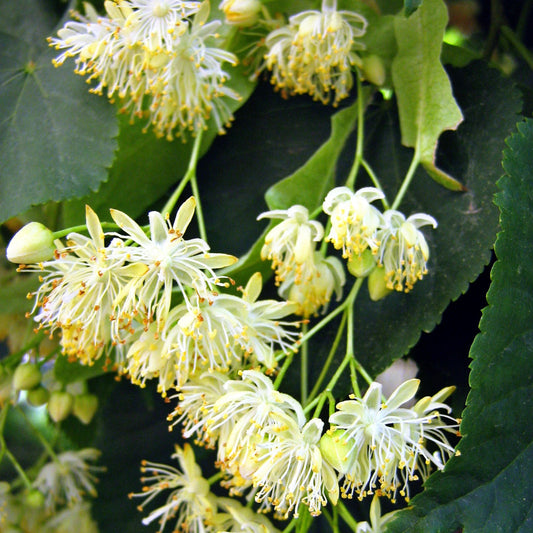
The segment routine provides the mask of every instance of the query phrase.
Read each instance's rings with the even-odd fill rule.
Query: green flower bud
[[[23,227],[14,235],[9,244],[6,251],[7,259],[13,263],[22,264],[36,263],[47,260],[53,257],[55,249],[53,232],[42,224],[37,222],[31,222]]]
[[[344,439],[345,431],[343,430],[336,430],[332,432],[328,431],[320,438],[319,447],[323,457],[332,467],[340,473],[344,474],[348,471],[352,461],[350,457],[349,457],[352,445]]]
[[[43,405],[47,403],[50,395],[49,391],[45,387],[40,386],[36,388],[28,391],[26,398],[27,402],[34,407],[38,407]]]
[[[366,248],[361,255],[353,254],[348,261],[347,266],[348,269],[351,274],[356,277],[366,277],[373,270],[376,265],[376,261],[375,256],[370,249]]]
[[[48,403],[48,412],[53,421],[59,422],[67,418],[72,411],[74,402],[73,396],[69,392],[55,391],[50,395]]]
[[[79,395],[74,397],[73,414],[84,424],[89,424],[93,418],[97,410],[98,406],[98,397],[92,394],[86,394]]]
[[[35,489],[30,489],[25,495],[24,499],[24,503],[30,507],[36,509],[43,507],[45,500],[44,496],[39,490]]]
[[[258,0],[224,0],[220,5],[220,7],[225,14],[227,23],[241,27],[247,27],[256,23],[259,18],[261,10],[261,2]]]
[[[368,288],[370,297],[372,301],[377,301],[383,298],[394,290],[387,287],[387,282],[385,274],[385,268],[382,266],[377,266],[370,274],[368,277]]]
[[[379,56],[375,55],[370,55],[362,58],[362,71],[364,78],[371,83],[377,86],[382,86],[386,79],[386,71],[383,62]]]
[[[39,367],[34,363],[27,362],[19,365],[15,370],[13,377],[13,387],[17,390],[30,390],[36,387],[40,384],[42,376]]]

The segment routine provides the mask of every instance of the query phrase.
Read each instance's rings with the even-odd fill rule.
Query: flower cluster
[[[218,294],[209,300],[196,297],[173,308],[168,315],[163,329],[159,334],[153,326],[141,334],[138,340],[133,343],[126,356],[128,371],[134,383],[143,385],[146,379],[159,377],[159,389],[164,395],[170,387],[181,388],[189,378],[205,371],[226,372],[241,368],[243,363],[262,365],[271,371],[278,365],[274,355],[277,348],[284,352],[293,351],[299,336],[298,332],[289,328],[298,324],[280,319],[294,312],[294,304],[272,300],[257,300],[262,288],[261,274],[257,273],[251,277],[240,298],[230,294]]]
[[[420,381],[412,378],[401,385],[383,402],[381,384],[375,382],[371,384],[363,398],[354,398],[337,404],[338,411],[331,415],[329,421],[332,426],[321,442],[322,451],[344,478],[344,483],[341,489],[343,496],[352,498],[354,491],[360,499],[376,490],[395,501],[398,493],[409,501],[409,481],[428,478],[432,465],[441,470],[447,458],[454,454],[454,448],[448,441],[446,433],[457,434],[458,426],[455,419],[438,410],[451,411],[443,402],[455,388],[447,387],[434,396],[422,398],[411,408],[404,407],[415,395]],[[436,448],[433,453],[428,450],[428,446]]]
[[[382,213],[371,203],[385,197],[380,190],[370,187],[362,188],[354,193],[347,187],[337,187],[329,192],[323,203],[323,211],[330,216],[331,229],[325,240],[332,242],[336,249],[342,249],[343,257],[349,260],[348,266],[354,275],[367,275],[377,265],[384,268],[386,289],[409,292],[417,281],[427,274],[427,262],[429,258],[429,248],[426,240],[419,228],[426,225],[437,226],[435,219],[427,214],[414,214],[407,218],[400,212],[390,209]],[[368,262],[368,267],[363,265]]]
[[[230,255],[210,252],[208,244],[201,238],[185,239],[184,235],[194,215],[195,200],[192,196],[181,205],[172,223],[158,212],[149,212],[149,225],[143,228],[123,212],[111,209],[111,216],[121,232],[105,233],[96,214],[87,206],[86,219],[89,236],[71,232],[66,247],[57,239],[54,258],[34,265],[22,266],[20,270],[40,272],[41,287],[36,291],[35,320],[50,334],[60,329],[62,351],[71,358],[90,365],[104,354],[115,362],[119,371],[128,374],[133,383],[143,386],[148,379],[159,379],[159,392],[166,396],[170,388],[179,389],[191,378],[205,371],[227,372],[248,365],[261,365],[271,372],[276,368],[279,354],[295,351],[299,340],[298,323],[285,320],[298,306],[284,301],[258,299],[263,286],[259,272],[252,276],[240,296],[217,292],[220,287],[229,287],[229,281],[217,275],[216,270],[234,263],[237,259]]]
[[[325,257],[316,249],[316,243],[322,240],[325,228],[319,222],[309,219],[308,211],[304,206],[295,205],[286,210],[275,210],[262,213],[258,218],[282,219],[280,223],[272,228],[265,237],[265,242],[261,252],[261,258],[271,260],[280,296],[297,304],[296,313],[307,318],[329,303],[333,293],[340,299],[345,281],[345,275],[340,261],[333,256]]]
[[[274,30],[266,37],[265,65],[272,73],[271,81],[277,88],[292,94],[308,94],[325,104],[333,101],[334,105],[347,96],[353,84],[352,68],[360,66],[361,62],[355,51],[364,48],[363,44],[355,40],[366,34],[367,20],[362,16],[352,11],[336,11],[336,0],[323,0],[321,11],[305,11],[291,17],[288,25]]]
[[[244,370],[240,379],[231,379],[225,374],[210,372],[189,381],[181,389],[178,406],[168,419],[183,423],[183,437],[195,437],[197,444],[217,449],[217,465],[225,475],[224,486],[230,489],[230,495],[242,495],[247,493],[255,498],[261,512],[273,511],[276,518],[285,520],[291,515],[298,518],[303,504],[313,516],[318,515],[328,500],[335,506],[339,496],[351,498],[355,492],[361,498],[375,493],[395,500],[397,493],[409,500],[409,482],[427,478],[432,468],[442,469],[446,460],[455,450],[446,438],[448,433],[457,434],[457,421],[447,414],[450,409],[443,403],[454,387],[444,389],[434,396],[422,398],[412,407],[406,407],[418,389],[419,381],[414,378],[403,383],[382,404],[382,387],[378,382],[372,383],[364,397],[338,403],[336,412],[330,416],[330,429],[324,433],[324,422],[317,418],[307,419],[300,404],[293,397],[277,391],[268,377],[255,370]],[[374,501],[371,522],[391,518],[380,517],[379,501]],[[214,515],[212,509],[207,513],[205,504],[203,517],[208,516],[207,525]],[[338,479],[345,480],[339,490]],[[161,514],[166,507],[152,513]]]
[[[151,512],[142,522],[147,525],[158,519],[160,533],[164,531],[167,523],[175,522],[174,531],[213,533],[223,531],[255,531],[267,533],[278,533],[277,529],[266,518],[243,506],[235,500],[219,497],[211,493],[208,481],[202,477],[202,472],[195,460],[194,453],[190,445],[185,444],[183,448],[177,447],[172,457],[178,461],[180,468],[144,461],[140,469],[144,475],[140,480],[145,484],[141,493],[131,493],[130,498],[144,498],[144,502],[137,507],[141,511],[164,491],[171,490],[165,504]]]
[[[64,353],[86,364],[91,364],[113,345],[116,353],[116,362],[123,367],[125,347],[132,340],[137,332],[155,322],[156,333],[162,330],[170,311],[172,293],[176,285],[185,302],[190,305],[190,293],[195,292],[200,299],[213,300],[215,287],[222,284],[213,270],[233,263],[236,259],[230,255],[209,253],[209,246],[201,239],[185,239],[183,235],[194,213],[195,203],[193,196],[179,208],[173,224],[156,212],[150,213],[149,235],[124,213],[114,210],[111,215],[125,234],[108,234],[112,240],[108,243],[97,215],[87,206],[86,220],[89,237],[76,233],[69,234],[66,248],[58,240],[54,259],[20,269],[41,272],[41,287],[37,290],[34,311],[38,309],[35,320],[52,334],[57,328],[61,330],[61,343]]]
[[[91,91],[99,95],[105,91],[110,101],[119,100],[123,111],[133,117],[144,118],[147,125],[152,125],[156,134],[172,140],[174,133],[182,136],[186,130],[196,132],[205,127],[210,116],[221,133],[232,117],[226,98],[238,100],[240,95],[226,85],[229,75],[222,67],[223,63],[236,64],[236,57],[230,52],[211,46],[209,42],[216,38],[221,21],[207,22],[209,14],[209,2],[170,0],[122,0],[118,2],[107,0],[105,6],[107,16],[99,16],[89,4],[85,3],[86,15],[76,15],[78,20],[67,22],[55,38],[50,38],[50,45],[63,52],[53,62],[60,66],[68,57],[76,57],[76,73],[87,77],[88,82],[96,81]]]
[[[249,489],[264,512],[273,510],[278,518],[287,519],[291,513],[297,517],[302,504],[307,506],[312,515],[318,515],[326,501],[326,493],[333,502],[337,502],[338,494],[337,477],[332,467],[324,460],[319,448],[319,443],[324,423],[318,419],[307,421],[300,404],[289,395],[277,391],[268,377],[254,369],[241,372],[241,379],[229,379],[223,375],[206,374],[184,386],[179,395],[179,405],[169,419],[177,416],[184,424],[183,434],[186,438],[197,436],[197,442],[217,449],[217,464],[227,476],[224,485],[230,489],[230,494],[240,494]]]

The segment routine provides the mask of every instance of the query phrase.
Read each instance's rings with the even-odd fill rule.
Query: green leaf
[[[430,247],[429,272],[409,294],[395,292],[377,302],[370,301],[365,288],[358,297],[355,324],[358,356],[371,375],[377,375],[395,359],[406,353],[417,341],[422,331],[430,332],[440,320],[441,314],[451,301],[457,299],[488,263],[498,227],[498,213],[492,202],[496,181],[500,175],[500,155],[504,145],[504,139],[514,126],[521,99],[511,83],[478,61],[465,68],[450,71],[459,102],[466,111],[465,122],[456,133],[446,134],[442,141],[439,156],[446,168],[461,179],[468,189],[466,193],[453,193],[424,178],[424,170],[417,171],[407,196],[400,208],[407,215],[418,212],[428,213],[436,218],[439,225],[437,229],[424,231]],[[410,150],[401,147],[397,126],[394,122],[395,110],[391,109],[380,116],[377,112],[366,127],[371,148],[368,155],[372,166],[381,178],[388,198],[394,198],[411,160]]]
[[[488,307],[484,310],[479,332],[471,349],[471,388],[461,427],[460,455],[449,462],[444,473],[435,475],[428,480],[425,492],[413,500],[411,509],[401,513],[388,532],[452,532],[460,528],[466,533],[487,531],[522,532],[531,531],[533,524],[533,482],[530,475],[533,470],[533,427],[530,422],[530,414],[533,408],[533,252],[533,227],[530,222],[533,209],[533,180],[531,174],[533,163],[533,120],[518,123],[518,131],[508,139],[504,157],[505,176],[498,183],[500,190],[495,199],[501,213],[501,229],[495,247],[497,261],[492,270],[492,284],[487,295]]]
[[[333,187],[334,173],[338,159],[347,140],[355,125],[357,118],[357,101],[351,106],[336,113],[332,118],[331,134],[329,138],[304,165],[291,175],[277,183],[266,191],[265,199],[270,210],[281,209],[286,209],[295,204],[304,205],[311,213],[320,206],[327,192]]]
[[[452,190],[460,190],[460,185],[452,177],[435,168],[435,161],[438,139],[443,131],[456,129],[463,117],[452,94],[450,83],[440,61],[442,42],[447,20],[447,11],[443,0],[425,0],[419,9],[410,17],[397,16],[395,22],[395,32],[398,45],[398,53],[392,64],[392,76],[398,102],[403,145],[415,148],[415,153],[433,179]]]
[[[82,196],[97,188],[107,177],[107,169],[113,160],[116,143],[115,137],[118,131],[114,108],[105,100],[89,93],[87,85],[82,78],[73,74],[73,63],[69,62],[60,68],[54,68],[51,61],[58,54],[47,46],[45,38],[52,32],[59,16],[53,11],[54,3],[35,0],[23,0],[16,2],[3,2],[0,7],[0,113],[2,119],[0,125],[0,222],[33,206],[51,200],[57,201]],[[28,24],[27,12],[32,13],[32,24]]]

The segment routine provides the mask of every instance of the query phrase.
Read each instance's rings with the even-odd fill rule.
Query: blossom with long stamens
[[[329,420],[332,427],[322,439],[321,448],[328,460],[345,478],[341,490],[344,497],[351,497],[355,491],[361,499],[378,489],[385,495],[395,501],[397,493],[409,500],[409,482],[428,476],[432,466],[443,469],[446,458],[454,454],[454,449],[447,439],[446,433],[457,434],[457,421],[439,410],[449,411],[449,407],[441,402],[453,391],[453,387],[444,389],[434,397],[424,398],[413,408],[401,407],[415,396],[420,381],[412,378],[401,385],[383,402],[381,384],[375,382],[371,384],[363,398],[344,401],[337,404],[337,411],[331,415]],[[427,446],[436,448],[435,452],[429,451]]]
[[[252,476],[254,486],[260,488],[255,496],[256,503],[264,502],[267,507],[273,507],[278,517],[286,520],[291,512],[295,518],[299,515],[301,504],[306,505],[311,515],[316,516],[320,514],[322,506],[327,503],[326,492],[334,505],[337,501],[339,492],[336,472],[323,458],[318,445],[322,434],[323,422],[319,419],[312,419],[301,429],[293,418],[283,417],[283,430],[274,427],[267,430],[274,438],[257,443],[258,466]]]
[[[370,249],[372,253],[377,254],[379,245],[378,231],[383,225],[383,216],[379,210],[370,204],[376,200],[384,198],[384,194],[378,189],[371,187],[366,187],[354,192],[347,187],[338,187],[331,190],[327,195],[323,203],[323,211],[330,216],[331,224],[331,232],[327,235],[326,240],[332,242],[336,249],[342,249],[344,258],[350,258],[353,254],[360,256],[366,249]]]
[[[429,215],[421,213],[412,215],[406,219],[401,212],[394,210],[389,210],[384,213],[384,227],[377,233],[380,243],[378,256],[380,264],[384,265],[387,288],[408,292],[412,289],[415,283],[428,273],[427,262],[429,258],[429,248],[426,240],[419,228],[429,225],[436,229],[437,221]]]
[[[326,104],[332,101],[334,105],[347,96],[353,84],[352,69],[362,63],[355,51],[365,47],[356,40],[366,34],[367,20],[361,15],[352,11],[337,11],[337,0],[323,0],[321,11],[307,10],[290,17],[289,24],[273,31],[266,38],[266,47],[265,62],[268,69],[272,72],[271,81],[277,88],[292,94],[308,94]]]
[[[55,259],[34,265],[20,267],[22,271],[36,271],[41,273],[40,279],[41,285],[35,294],[36,300],[34,310],[39,309],[34,319],[51,334],[57,329],[62,331],[61,342],[63,352],[72,358],[76,358],[85,364],[91,364],[101,356],[107,344],[120,342],[123,330],[128,322],[117,315],[128,315],[117,311],[116,299],[131,279],[143,275],[147,269],[145,265],[134,263],[126,264],[125,259],[120,253],[122,242],[117,238],[106,247],[104,231],[95,212],[86,206],[86,221],[89,237],[74,232],[68,235],[67,247],[56,241],[57,249]]]
[[[141,522],[145,525],[149,525],[155,520],[159,521],[159,533],[163,532],[168,522],[174,522],[174,531],[186,531],[192,533],[198,533],[212,530],[205,525],[216,511],[215,497],[210,492],[209,482],[202,475],[201,469],[195,461],[194,452],[189,444],[185,444],[183,449],[177,446],[172,458],[179,462],[180,469],[174,467],[147,461],[142,462],[141,471],[144,475],[140,480],[145,484],[141,493],[130,493],[129,498],[144,497],[144,502],[137,507],[141,511],[156,498],[161,494],[171,491],[164,504],[154,510]]]
[[[236,260],[235,256],[209,252],[209,246],[203,239],[197,238],[186,240],[183,236],[193,216],[196,204],[194,197],[190,197],[179,209],[172,224],[158,212],[149,212],[149,235],[129,216],[119,210],[111,210],[111,215],[117,224],[136,245],[123,246],[120,251],[121,256],[126,256],[130,262],[146,265],[147,269],[146,273],[135,278],[120,297],[129,302],[128,308],[134,307],[148,322],[155,320],[158,325],[158,331],[162,328],[169,312],[173,288],[177,286],[186,303],[190,301],[190,291],[194,291],[200,299],[213,300],[216,286],[222,284],[214,270],[233,264]]]
[[[269,427],[279,425],[279,420],[273,415],[280,414],[293,418],[299,427],[303,426],[305,422],[305,416],[302,408],[298,401],[288,395],[275,390],[272,382],[266,375],[254,370],[248,370],[241,373],[242,380],[230,380],[224,384],[225,394],[218,399],[212,410],[212,416],[207,422],[207,430],[209,434],[224,433],[224,438],[219,439],[218,452],[218,460],[222,468],[232,474],[237,473],[247,478],[256,466],[255,446],[266,434]]]
[[[297,281],[305,282],[309,277],[308,270],[312,268],[311,264],[316,245],[323,237],[324,231],[322,223],[309,219],[308,209],[303,206],[295,205],[286,210],[275,210],[264,212],[258,216],[258,220],[265,218],[276,219],[281,219],[280,223],[270,230],[265,237],[265,242],[261,251],[261,256],[263,260],[267,259],[272,261],[272,268],[276,274],[276,280],[278,284],[292,274]]]

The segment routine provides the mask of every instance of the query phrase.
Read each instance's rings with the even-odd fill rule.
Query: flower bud
[[[54,422],[59,422],[67,418],[72,411],[74,402],[73,396],[69,392],[55,391],[50,396],[48,403],[48,411],[50,416]]]
[[[36,387],[40,384],[42,376],[39,367],[34,363],[28,362],[19,365],[15,370],[13,377],[13,387],[17,390],[30,390]]]
[[[261,2],[258,0],[223,0],[219,6],[226,16],[226,23],[242,27],[250,26],[256,23],[259,17],[261,10]]]
[[[346,432],[343,430],[336,430],[332,432],[328,431],[320,438],[319,447],[323,457],[332,467],[340,473],[344,474],[348,471],[352,461],[350,457],[349,457],[352,445],[344,437]]]
[[[9,244],[6,251],[6,255],[8,260],[14,263],[23,264],[37,263],[52,258],[55,250],[53,232],[42,224],[37,222],[31,222],[23,227],[14,235]]]
[[[33,389],[27,392],[26,400],[31,406],[35,407],[39,407],[47,403],[50,395],[49,391],[45,388],[41,386]]]
[[[382,86],[386,79],[386,73],[385,68],[383,62],[379,56],[375,55],[370,55],[362,58],[362,70],[364,78],[371,83],[377,86]]]
[[[98,407],[98,397],[92,394],[85,393],[74,397],[73,413],[82,423],[86,425],[90,423],[94,416]]]
[[[383,298],[393,291],[387,287],[387,282],[385,274],[385,270],[383,266],[377,266],[370,274],[368,277],[368,288],[370,297],[372,301],[377,301]]]
[[[362,277],[366,277],[373,270],[376,265],[375,256],[368,247],[361,255],[354,254],[348,259],[347,267],[350,273],[357,278]]]
[[[45,500],[44,496],[39,490],[35,489],[31,489],[24,495],[24,503],[30,507],[36,509],[43,507]]]

